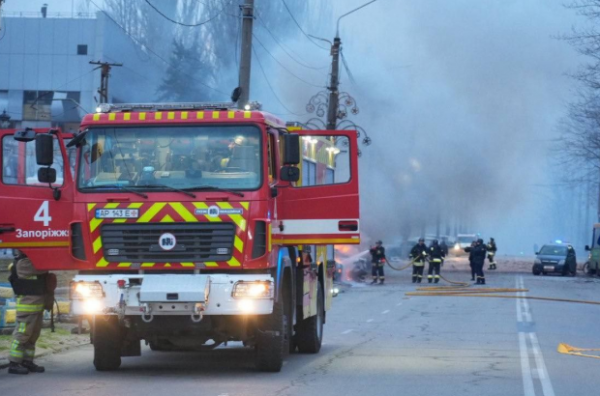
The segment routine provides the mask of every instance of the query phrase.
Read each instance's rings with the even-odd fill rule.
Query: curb
[[[90,345],[89,340],[88,342],[76,345],[72,345],[63,347],[57,350],[47,351],[35,356],[35,359],[37,359],[50,355],[62,353],[75,348],[84,347],[82,346]],[[9,365],[8,359],[6,363],[2,362],[0,362],[0,370],[6,369]]]

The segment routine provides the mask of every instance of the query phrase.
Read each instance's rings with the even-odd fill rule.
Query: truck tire
[[[273,313],[267,317],[262,328],[256,334],[257,342],[255,348],[255,366],[259,371],[268,372],[279,372],[283,364],[283,360],[287,352],[286,348],[289,349],[289,345],[286,339],[286,325],[287,321],[284,311],[284,303],[283,298],[279,298],[277,303],[274,304]]]
[[[122,334],[117,317],[108,317],[96,316],[94,322],[93,336],[94,354],[94,365],[97,371],[110,371],[117,370],[121,364],[121,351],[123,339]]]
[[[319,353],[322,344],[324,316],[324,300],[323,289],[321,283],[318,283],[317,298],[317,314],[301,321],[297,326],[295,341],[300,353]]]

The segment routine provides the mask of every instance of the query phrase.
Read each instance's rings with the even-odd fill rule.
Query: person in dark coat
[[[372,257],[372,275],[373,277],[372,284],[376,284],[379,282],[380,286],[384,284],[385,276],[384,277],[385,253],[385,249],[382,245],[382,240],[377,241],[375,246],[370,249],[370,253]]]
[[[434,240],[429,248],[429,260],[428,279],[428,283],[432,283],[432,281],[439,284],[440,276],[440,268],[442,263],[445,256],[444,252],[437,240]]]
[[[485,285],[485,278],[483,270],[484,265],[486,257],[487,250],[484,244],[482,239],[478,239],[475,243],[475,246],[465,248],[465,252],[469,252],[477,278],[476,284],[480,284]]]

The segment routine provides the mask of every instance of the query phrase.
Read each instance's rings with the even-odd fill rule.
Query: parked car
[[[541,247],[540,252],[536,252],[536,258],[531,272],[535,275],[554,273],[559,273],[565,276],[565,275],[576,276],[577,264],[575,251],[571,245],[565,244],[548,244]]]

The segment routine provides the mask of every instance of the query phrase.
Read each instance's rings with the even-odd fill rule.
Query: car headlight
[[[460,250],[460,245],[458,244],[457,243],[454,247],[455,250]]]
[[[560,260],[558,263],[558,265],[564,265],[566,262],[566,260]]]
[[[74,300],[78,300],[99,299],[104,297],[104,294],[102,286],[99,282],[71,282],[70,293],[70,299]]]
[[[272,282],[268,281],[251,281],[253,282],[238,281],[234,286],[232,293],[232,298],[247,299],[266,299],[273,298],[274,290]]]
[[[536,258],[534,262],[534,264],[539,264],[537,265],[541,264],[541,260]]]

